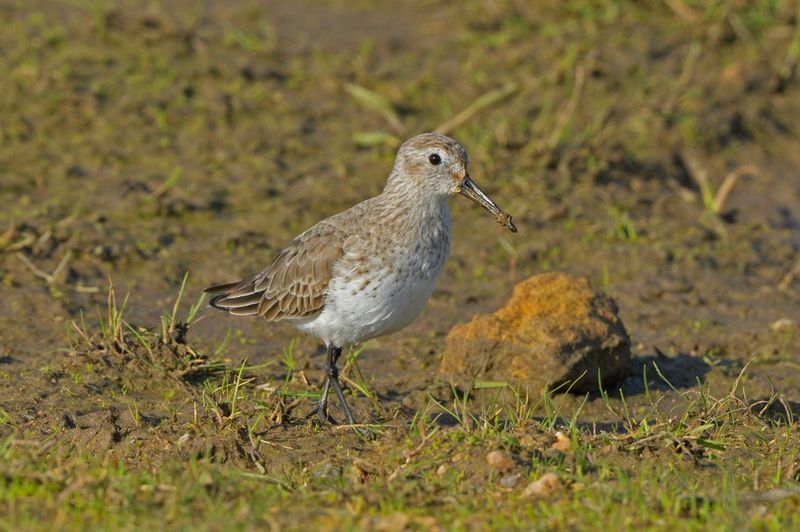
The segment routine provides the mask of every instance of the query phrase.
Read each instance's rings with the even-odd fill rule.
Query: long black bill
[[[493,215],[496,221],[507,228],[512,232],[517,233],[517,228],[513,223],[511,215],[505,212],[496,205],[475,183],[467,174],[461,186],[460,193],[483,207]]]

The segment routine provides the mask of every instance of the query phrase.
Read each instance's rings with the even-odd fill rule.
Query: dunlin
[[[332,421],[327,412],[327,396],[332,385],[348,423],[356,423],[339,384],[337,364],[342,349],[404,328],[421,313],[443,269],[450,248],[451,226],[448,198],[460,193],[487,209],[496,220],[513,232],[517,231],[510,216],[500,209],[471,179],[468,172],[468,156],[463,146],[451,138],[435,133],[424,133],[401,144],[383,192],[318,223],[299,235],[264,270],[241,280],[209,287],[205,291],[212,293],[211,306],[237,316],[258,315],[269,321],[287,320],[300,330],[323,342],[327,348],[326,379],[316,411],[321,421]]]

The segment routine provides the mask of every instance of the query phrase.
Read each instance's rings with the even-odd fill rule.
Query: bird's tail
[[[216,309],[228,312],[235,315],[251,315],[257,313],[258,305],[263,295],[263,291],[256,291],[254,285],[255,275],[242,280],[214,285],[204,289],[204,293],[209,293],[213,295],[209,302],[210,306]]]

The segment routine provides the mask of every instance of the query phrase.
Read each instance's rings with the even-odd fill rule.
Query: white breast
[[[320,339],[327,344],[339,346],[351,346],[375,337],[398,331],[412,322],[422,311],[433,290],[444,265],[446,254],[440,260],[423,274],[421,269],[410,260],[401,268],[384,268],[370,272],[369,283],[364,287],[367,277],[356,277],[332,283],[323,311],[314,318],[296,323],[298,329]]]

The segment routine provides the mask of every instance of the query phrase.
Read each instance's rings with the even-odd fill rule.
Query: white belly
[[[401,268],[385,268],[371,274],[369,283],[365,286],[366,277],[355,277],[332,282],[324,309],[314,318],[294,321],[298,329],[328,344],[340,347],[355,345],[369,339],[395,332],[407,326],[421,313],[434,288],[445,262],[446,252],[436,264],[429,264],[427,268],[415,267],[412,260]]]

